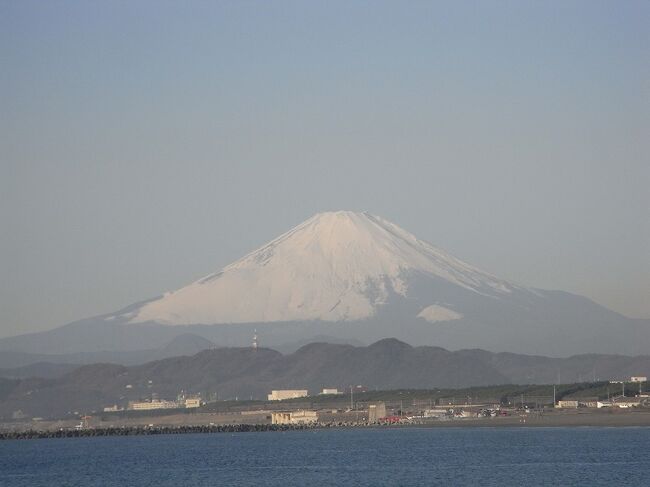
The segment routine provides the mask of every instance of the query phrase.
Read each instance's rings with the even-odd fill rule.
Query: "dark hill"
[[[271,349],[225,348],[204,350],[194,355],[169,358],[129,367],[111,364],[95,364],[81,367],[60,378],[11,381],[4,384],[3,399],[0,395],[0,417],[7,418],[19,408],[29,416],[58,417],[74,411],[85,412],[98,411],[104,406],[150,397],[154,392],[163,398],[173,398],[182,390],[190,393],[217,394],[220,399],[236,398],[265,398],[270,389],[308,388],[313,395],[326,387],[346,389],[351,385],[363,385],[373,389],[419,388],[423,389],[450,388],[504,384],[556,383],[559,375],[564,383],[602,379],[619,378],[632,375],[650,375],[650,356],[581,355],[562,359],[471,350],[452,351],[430,346],[414,347],[394,339],[385,339],[366,347],[357,347],[341,344],[314,343],[304,346],[292,354],[284,355]]]

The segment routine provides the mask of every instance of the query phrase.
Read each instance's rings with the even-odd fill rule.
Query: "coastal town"
[[[461,391],[410,391],[370,391],[362,385],[351,386],[346,390],[330,387],[312,393],[307,389],[279,389],[269,391],[266,400],[221,400],[181,391],[176,398],[161,398],[156,394],[138,401],[108,405],[102,411],[73,412],[69,418],[51,419],[22,417],[19,410],[13,418],[0,424],[0,438],[110,434],[148,434],[189,432],[262,431],[336,427],[485,426],[650,425],[650,395],[644,389],[648,377],[635,376],[620,380],[613,380],[603,384],[551,386],[521,394],[517,388],[506,389],[507,393],[498,398],[496,388],[480,388],[471,395]],[[601,397],[603,389],[609,397]],[[601,394],[588,395],[590,390]]]

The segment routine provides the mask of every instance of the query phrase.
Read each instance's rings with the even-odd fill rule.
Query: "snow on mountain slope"
[[[432,323],[444,321],[451,321],[460,319],[464,318],[462,314],[448,308],[438,305],[430,305],[423,309],[417,316],[417,317],[425,319],[427,321]]]
[[[130,323],[150,321],[168,324],[202,324],[317,320],[328,321],[351,321],[365,319],[374,315],[392,293],[406,297],[409,292],[408,275],[413,272],[442,280],[471,292],[496,298],[509,294],[518,287],[484,272],[421,240],[387,220],[365,213],[341,211],[317,214],[279,237],[220,271],[146,304],[130,317]]]

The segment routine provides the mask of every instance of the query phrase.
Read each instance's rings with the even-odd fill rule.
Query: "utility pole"
[[[353,406],[353,387],[351,384],[350,389],[351,393],[350,400],[350,410],[352,411],[354,409]]]
[[[556,400],[556,387],[554,384],[553,389],[553,404],[555,408]]]

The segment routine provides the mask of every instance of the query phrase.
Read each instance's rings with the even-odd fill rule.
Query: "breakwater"
[[[136,426],[114,427],[96,427],[77,429],[39,430],[12,431],[0,433],[0,440],[42,439],[51,438],[69,438],[115,436],[175,435],[187,434],[229,433],[252,432],[261,432],[274,431],[278,432],[340,427],[356,427],[367,426],[367,423],[310,423],[306,424],[241,424],[219,425],[206,425],[188,426],[184,425],[174,426]]]

